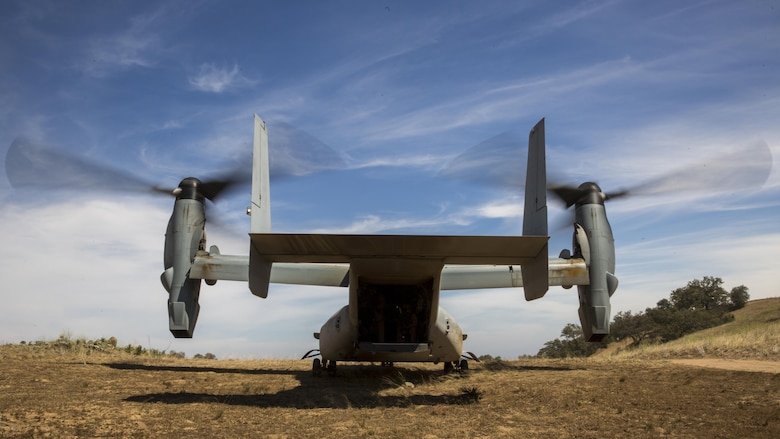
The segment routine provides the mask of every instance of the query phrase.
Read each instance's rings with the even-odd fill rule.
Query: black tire
[[[327,363],[327,367],[326,367],[328,375],[332,377],[336,375],[336,370],[337,366],[336,365],[336,361],[330,360]]]

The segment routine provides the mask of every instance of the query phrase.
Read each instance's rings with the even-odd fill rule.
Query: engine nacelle
[[[164,264],[165,270],[161,276],[161,281],[169,294],[168,307],[170,332],[177,338],[192,338],[200,308],[199,303],[200,279],[193,279],[189,277],[191,267],[197,252],[205,248],[205,214],[204,197],[198,193],[199,180],[192,178],[183,179],[175,193],[177,197],[172,214],[167,227],[164,254]]]
[[[604,196],[598,186],[592,183],[587,183],[579,187],[590,191],[590,196],[583,197],[577,202],[575,211],[574,256],[584,258],[588,267],[590,284],[578,286],[579,303],[579,315],[585,339],[589,341],[600,341],[609,334],[609,325],[611,314],[610,298],[617,288],[619,279],[614,275],[615,267],[615,259],[614,240],[604,207]]]

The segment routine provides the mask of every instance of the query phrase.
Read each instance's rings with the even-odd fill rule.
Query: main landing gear
[[[464,372],[469,370],[469,365],[467,359],[461,359],[460,361],[450,362],[444,362],[444,373],[450,373],[456,371]]]
[[[321,361],[319,358],[315,358],[312,363],[312,372],[313,376],[318,377],[322,376],[322,372],[326,371],[329,376],[335,376],[336,372],[336,361],[330,360],[325,360]]]

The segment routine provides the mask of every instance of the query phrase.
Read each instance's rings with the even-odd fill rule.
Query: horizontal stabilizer
[[[548,236],[460,236],[416,235],[362,235],[251,233],[252,251],[264,260],[270,262],[348,263],[356,259],[427,259],[440,261],[447,264],[521,265],[532,262],[547,245]],[[251,274],[254,267],[250,267]]]

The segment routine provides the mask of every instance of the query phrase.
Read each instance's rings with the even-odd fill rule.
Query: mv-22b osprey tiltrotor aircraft
[[[445,370],[469,367],[462,347],[466,336],[452,316],[439,306],[440,290],[523,287],[527,301],[543,297],[551,285],[577,287],[580,301],[579,315],[586,340],[597,341],[609,334],[610,299],[617,287],[614,242],[604,207],[606,196],[595,183],[586,183],[576,188],[553,189],[569,206],[576,206],[573,249],[548,260],[547,180],[546,176],[544,119],[529,132],[523,236],[461,236],[294,234],[272,233],[271,228],[268,133],[265,123],[255,115],[251,201],[250,256],[221,255],[216,247],[206,248],[204,202],[215,188],[192,177],[182,180],[175,192],[176,200],[166,235],[162,282],[169,295],[168,306],[170,330],[175,337],[192,338],[200,308],[198,303],[201,279],[212,285],[218,280],[247,281],[252,294],[266,299],[270,283],[337,286],[348,288],[349,303],[334,314],[314,335],[319,341],[319,357],[313,360],[313,373],[334,372],[338,361],[443,363]]]
[[[212,285],[218,280],[247,281],[253,294],[266,298],[270,283],[334,286],[348,287],[349,303],[333,315],[315,335],[320,344],[319,353],[311,352],[314,373],[335,372],[336,361],[401,362],[442,362],[446,370],[469,367],[462,347],[466,336],[450,314],[439,307],[440,290],[523,287],[527,301],[541,298],[551,285],[570,287],[576,285],[579,297],[579,315],[586,340],[599,341],[609,334],[610,299],[617,287],[614,241],[604,208],[605,200],[636,194],[649,195],[683,191],[730,192],[761,187],[771,174],[772,154],[765,141],[707,163],[682,169],[621,192],[604,193],[597,184],[588,182],[577,186],[554,186],[548,189],[569,207],[575,206],[573,249],[562,251],[559,258],[548,259],[547,184],[543,119],[531,131],[529,139],[522,236],[463,236],[280,234],[271,232],[268,135],[266,124],[255,115],[251,186],[250,256],[222,256],[216,247],[207,249],[205,239],[205,200],[213,200],[247,177],[243,172],[232,172],[225,178],[204,181],[187,177],[171,192],[177,197],[166,234],[162,283],[169,294],[168,305],[170,331],[175,337],[192,338],[198,316],[201,279]],[[14,188],[100,190],[150,191],[171,195],[170,191],[126,173],[41,147],[19,138],[12,143],[6,155],[6,175]]]

